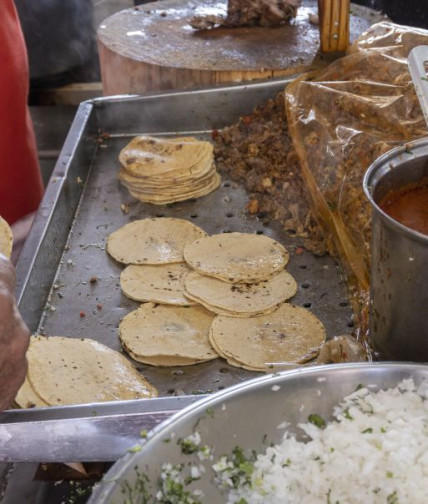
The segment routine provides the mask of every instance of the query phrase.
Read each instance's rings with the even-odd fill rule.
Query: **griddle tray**
[[[33,334],[58,335],[73,338],[92,338],[116,350],[121,350],[117,329],[120,320],[139,305],[121,294],[119,276],[123,266],[109,257],[105,250],[106,237],[114,230],[134,219],[157,216],[171,216],[190,220],[211,234],[232,231],[263,233],[283,243],[290,251],[289,271],[296,279],[299,287],[293,303],[310,308],[325,324],[329,336],[346,333],[352,324],[351,310],[346,300],[346,289],[335,262],[329,257],[316,257],[307,252],[296,254],[295,249],[302,246],[301,239],[284,234],[276,222],[267,223],[245,213],[246,191],[236,183],[224,178],[218,190],[200,199],[164,206],[144,204],[133,199],[117,179],[119,151],[138,133],[163,136],[190,135],[209,139],[211,131],[235,123],[240,116],[251,113],[254,107],[275,96],[289,81],[281,80],[253,84],[142,96],[121,96],[96,99],[82,103],[78,109],[17,266],[17,295],[20,311]],[[138,403],[145,414],[143,424],[130,428],[129,439],[117,445],[112,454],[119,456],[125,442],[134,441],[141,429],[149,427],[204,394],[214,392],[244,380],[256,377],[256,373],[229,366],[222,358],[202,364],[177,368],[156,368],[136,363],[137,367],[158,389],[161,398],[90,406],[93,415],[122,415],[125,422],[127,409],[132,402],[132,413]],[[88,417],[88,406],[68,406],[0,414],[0,421],[8,425],[33,421]],[[78,460],[98,459],[92,450]],[[35,456],[22,453],[22,460],[34,460]],[[17,453],[7,460],[19,458]],[[56,459],[52,456],[38,460]],[[0,454],[0,461],[8,457]]]

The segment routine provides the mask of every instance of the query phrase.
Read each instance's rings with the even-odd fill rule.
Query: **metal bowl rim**
[[[158,425],[148,433],[147,438],[140,442],[141,449],[136,452],[128,452],[114,464],[104,476],[99,485],[95,487],[91,497],[87,504],[108,504],[108,498],[120,479],[128,471],[138,463],[135,459],[139,458],[144,449],[154,443],[174,425],[183,421],[188,417],[190,418],[205,412],[208,408],[249,390],[267,386],[279,385],[286,381],[292,380],[299,376],[323,374],[329,373],[338,374],[349,370],[382,369],[386,372],[393,370],[411,371],[422,370],[428,370],[428,364],[409,362],[393,362],[384,361],[380,362],[365,362],[318,365],[305,368],[299,368],[261,376],[227,388],[202,399],[186,407]]]

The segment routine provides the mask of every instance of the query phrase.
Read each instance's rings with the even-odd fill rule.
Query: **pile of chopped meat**
[[[256,215],[261,219],[273,219],[281,223],[285,232],[302,237],[306,248],[317,255],[323,255],[326,251],[326,243],[311,209],[302,175],[298,158],[289,135],[285,113],[283,93],[279,93],[276,98],[255,109],[251,115],[241,117],[237,123],[213,134],[215,142],[215,157],[218,170],[244,186],[249,193],[248,212]]]
[[[250,25],[265,26],[276,26],[284,23],[288,23],[296,16],[301,0],[228,0],[228,6],[227,19],[230,25],[235,26],[246,26]]]
[[[297,10],[301,3],[301,0],[228,0],[226,17],[213,15],[203,16],[195,16],[190,22],[191,26],[197,29],[207,29],[218,25],[230,28],[245,26],[258,26],[271,27],[289,23],[297,14]]]

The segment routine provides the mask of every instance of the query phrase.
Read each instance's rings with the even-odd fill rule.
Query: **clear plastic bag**
[[[328,239],[330,252],[340,259],[353,293],[352,298],[356,320],[356,335],[362,339],[367,335],[370,252],[371,208],[363,192],[362,183],[366,170],[377,157],[396,146],[427,135],[427,129],[407,67],[407,57],[410,50],[415,46],[428,44],[428,31],[382,22],[374,25],[351,46],[346,56],[335,61],[319,73],[305,75],[286,88],[286,104],[289,129],[301,163],[303,175],[315,213]]]

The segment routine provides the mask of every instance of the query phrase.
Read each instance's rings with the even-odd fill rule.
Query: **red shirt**
[[[11,224],[22,217],[36,210],[40,202],[43,192],[43,187],[39,168],[34,134],[27,104],[29,85],[28,63],[25,44],[18,17],[12,0],[1,0],[0,11],[0,215]]]

